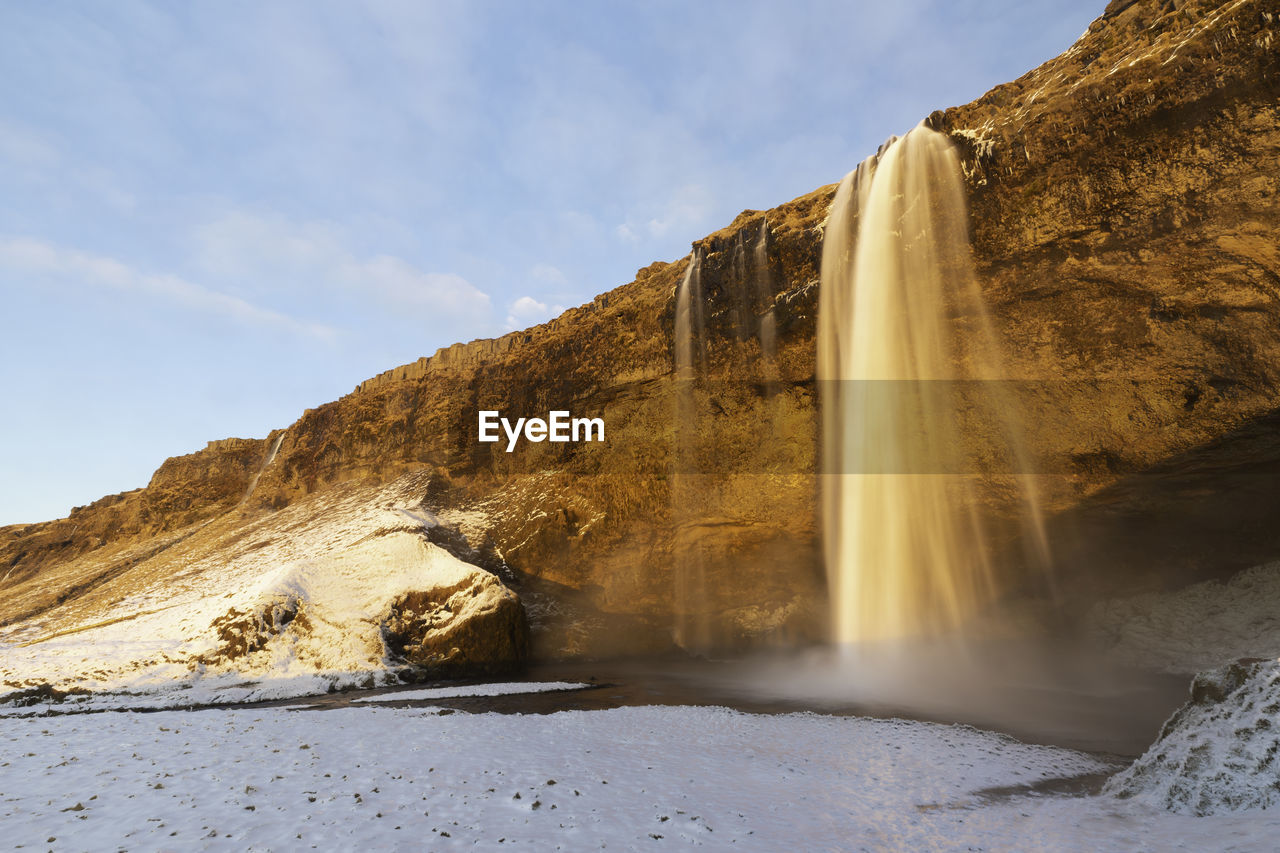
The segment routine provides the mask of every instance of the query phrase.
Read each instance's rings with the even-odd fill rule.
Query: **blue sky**
[[[227,436],[260,437],[381,371],[452,343],[525,327],[631,279],[639,266],[686,255],[691,241],[728,223],[741,209],[771,207],[839,178],[890,134],[906,131],[932,110],[966,102],[1066,49],[1104,5],[1058,0],[975,2],[525,2],[54,2],[0,6],[0,508],[0,524],[54,518],[105,494],[142,486],[162,460]]]

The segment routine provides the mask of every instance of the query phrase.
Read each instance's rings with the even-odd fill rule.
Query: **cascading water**
[[[704,304],[701,283],[702,254],[696,248],[690,255],[684,276],[677,290],[674,334],[676,374],[676,393],[674,419],[674,470],[671,477],[671,508],[674,530],[674,641],[683,648],[704,651],[710,646],[710,628],[705,614],[706,600],[705,562],[696,537],[688,530],[697,506],[696,485],[696,377],[706,375],[706,358]]]
[[[701,286],[701,254],[695,249],[690,256],[685,274],[677,290],[675,326],[675,358],[678,377],[682,379],[692,379],[695,374],[695,368],[701,368],[701,372],[705,374],[705,347],[704,343],[705,325],[703,313],[704,307]]]
[[[729,273],[729,280],[737,285],[730,290],[735,341],[734,351],[737,361],[736,368],[744,376],[749,374],[748,343],[753,336],[755,323],[754,301],[747,270],[747,253],[743,234],[740,230],[736,235],[730,256]]]
[[[958,157],[946,137],[922,125],[885,146],[841,181],[824,232],[818,338],[818,374],[822,390],[824,547],[832,605],[832,637],[842,645],[929,637],[958,630],[994,600],[998,591],[990,560],[990,532],[979,509],[976,472],[1009,479],[1018,491],[1027,533],[1042,553],[1042,533],[1017,429],[1002,391],[1001,358],[969,256],[966,201]],[[979,445],[994,435],[996,448]]]
[[[767,307],[760,320],[759,335],[762,377],[772,392],[777,379],[777,366],[776,362],[777,338],[773,288],[767,253],[767,245],[769,234],[767,220],[762,219],[759,234],[753,248],[752,278],[754,294],[757,302]]]
[[[281,431],[272,444],[263,462],[255,473],[247,487],[246,491],[238,506],[243,506],[249,499],[252,495],[262,475],[274,460],[278,452],[287,431]]]
[[[768,259],[768,224],[762,220],[757,233],[754,224],[738,232],[729,245],[712,246],[710,257],[695,247],[676,292],[674,328],[673,466],[670,481],[673,563],[673,636],[679,646],[695,652],[710,653],[723,635],[713,614],[727,591],[708,580],[707,524],[717,500],[723,499],[725,477],[714,451],[717,423],[703,416],[716,397],[709,391],[707,313],[710,303],[718,309],[713,321],[717,334],[716,382],[743,384],[725,391],[759,419],[761,447],[773,448],[780,431],[776,398],[778,382],[776,321],[774,315],[774,291]],[[763,402],[753,398],[761,386],[766,390]],[[709,276],[708,292],[704,292],[704,271]]]

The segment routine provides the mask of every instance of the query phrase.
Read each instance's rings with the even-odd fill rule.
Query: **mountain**
[[[647,266],[633,280],[539,327],[447,348],[378,376],[261,440],[228,439],[164,462],[146,487],[75,509],[65,520],[0,528],[0,639],[55,642],[50,635],[139,618],[183,578],[190,604],[225,587],[222,569],[256,577],[276,567],[246,555],[259,539],[294,565],[337,564],[369,536],[418,537],[430,546],[404,560],[466,563],[498,611],[502,592],[479,576],[500,579],[520,595],[539,658],[809,642],[825,636],[825,584],[817,519],[818,437],[815,338],[823,228],[835,188],[832,184],[767,211],[744,211],[728,226],[695,242],[690,258]],[[1223,577],[1280,553],[1280,385],[1280,8],[1274,0],[1115,0],[1067,52],[972,102],[925,118],[960,150],[970,205],[974,263],[1006,353],[1008,372],[1025,389],[1025,429],[1036,462],[1064,614],[1103,595]],[[605,420],[604,442],[491,444],[475,440],[482,409],[517,417],[562,410]],[[702,358],[692,387],[675,373],[678,290],[696,256]],[[501,637],[475,666],[505,666],[524,656],[521,620],[510,614],[493,622]],[[410,612],[403,584],[358,617],[381,621],[383,645]],[[253,614],[264,645],[291,636],[269,609],[288,598],[274,592]],[[998,518],[1009,499],[990,483],[983,501]],[[1011,542],[1002,571],[1019,577],[1018,549]],[[210,635],[209,621],[184,629],[183,642]],[[293,530],[306,530],[306,554],[288,542]],[[10,670],[5,679],[15,687],[35,677]]]

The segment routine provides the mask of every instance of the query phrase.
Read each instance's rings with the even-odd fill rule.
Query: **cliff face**
[[[531,611],[537,653],[548,655],[663,648],[676,636],[691,646],[805,640],[823,636],[824,584],[817,530],[815,323],[822,233],[833,185],[766,212],[746,211],[726,228],[699,241],[706,355],[692,389],[675,382],[673,346],[677,289],[690,260],[642,268],[634,280],[544,325],[493,340],[458,344],[374,378],[262,441],[229,440],[164,464],[146,488],[75,510],[67,520],[0,530],[0,623],[30,614],[11,605],[31,583],[71,599],[100,580],[71,569],[105,547],[138,546],[130,560],[147,560],[146,547],[226,513],[249,520],[349,480],[387,481],[422,470],[426,504],[449,513],[481,563],[514,579]],[[1213,576],[1274,556],[1280,545],[1272,513],[1280,437],[1270,426],[1280,369],[1280,46],[1276,0],[1168,2],[1113,2],[1067,53],[965,106],[934,113],[927,122],[950,135],[962,152],[971,205],[974,257],[1015,377],[1028,381],[1026,429],[1038,461],[1063,586],[1086,597],[1099,591]],[[479,409],[532,417],[556,408],[606,420],[604,444],[523,444],[514,454],[475,439]],[[769,357],[759,331],[769,310],[776,326],[776,356]],[[104,573],[131,571],[132,562],[94,560]],[[752,250],[763,239],[763,266]]]
[[[1110,587],[1185,582],[1272,559],[1277,552],[1274,477],[1280,449],[1274,428],[1280,361],[1280,250],[1280,103],[1280,5],[1239,1],[1222,3],[1113,3],[1066,54],[970,104],[930,117],[967,151],[975,256],[1007,342],[1015,372],[1058,380],[1031,434],[1068,482],[1052,484],[1059,515],[1053,524],[1060,568]]]

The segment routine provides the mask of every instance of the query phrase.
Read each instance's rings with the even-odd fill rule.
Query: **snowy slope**
[[[1198,583],[1176,591],[1148,593],[1101,602],[1089,613],[1089,632],[1099,638],[1112,661],[1185,674],[1214,668],[1243,657],[1280,657],[1280,612],[1275,603],[1280,601],[1280,561],[1241,571],[1225,583],[1216,581]]]
[[[255,520],[232,515],[215,521],[156,556],[55,609],[0,631],[0,678],[10,690],[46,683],[60,689],[80,688],[102,693],[147,694],[147,701],[127,700],[134,707],[300,695],[343,685],[384,683],[391,679],[380,622],[392,600],[409,591],[436,591],[447,597],[458,620],[510,593],[493,577],[427,541],[423,528],[436,522],[419,504],[425,485],[412,475],[384,488],[339,487]],[[90,704],[112,703],[110,697],[88,700]]]

